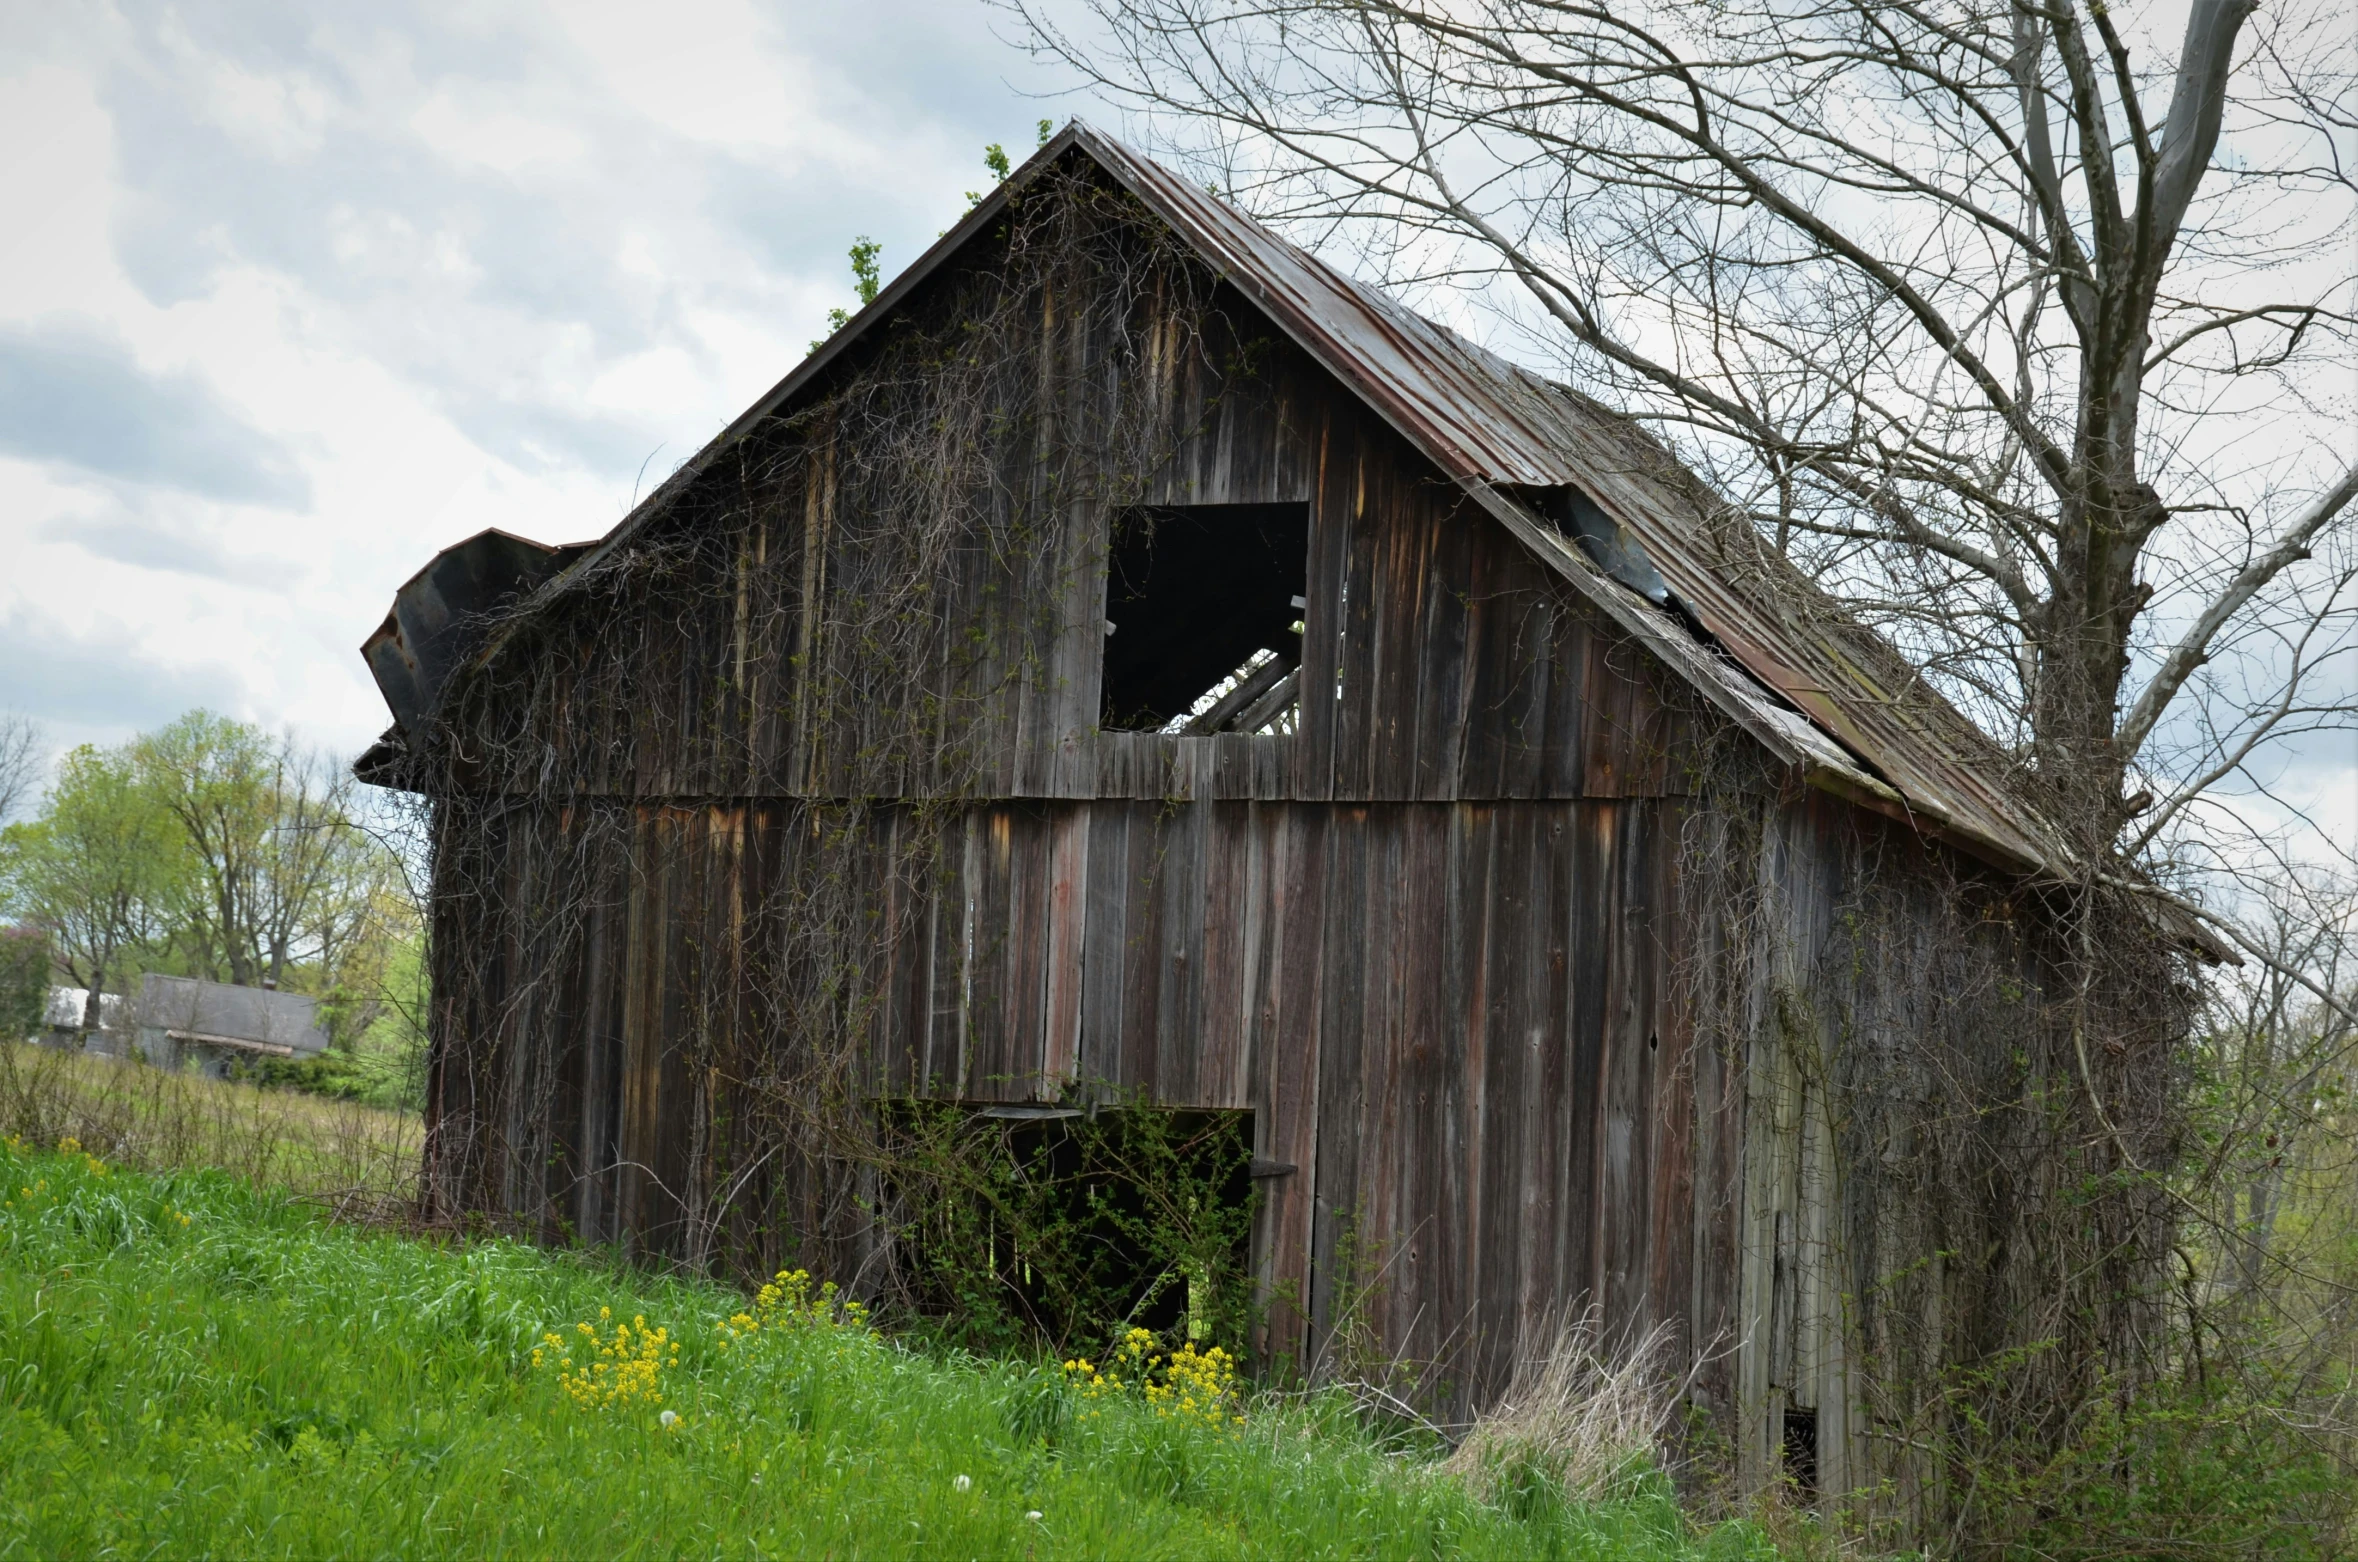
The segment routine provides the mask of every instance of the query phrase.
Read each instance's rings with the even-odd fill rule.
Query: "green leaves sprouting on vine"
[[[881,288],[879,260],[882,248],[879,242],[864,234],[855,239],[848,252],[860,308],[873,303]],[[1012,173],[1012,160],[1001,143],[989,143],[984,149],[984,163],[996,182],[1004,182]],[[848,325],[854,312],[838,306],[828,311],[829,336]],[[1044,146],[1054,133],[1054,122],[1048,118],[1037,121],[1037,144]],[[987,192],[967,191],[966,197],[969,207],[979,203]],[[811,350],[816,351],[827,338],[811,342]]]
[[[880,265],[881,243],[864,234],[855,238],[847,252],[861,309],[873,303],[881,288]],[[830,310],[828,315],[829,335],[844,329],[852,317],[852,311],[839,307]],[[823,338],[810,344],[813,351],[823,344]]]
[[[1001,143],[989,143],[984,150],[984,163],[996,182],[1004,182],[1012,175],[1012,159]],[[1048,118],[1037,121],[1037,145],[1044,146],[1054,133],[1054,122]],[[970,208],[983,200],[987,191],[967,191],[966,199]]]

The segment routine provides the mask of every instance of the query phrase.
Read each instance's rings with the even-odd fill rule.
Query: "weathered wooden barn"
[[[1613,1334],[1665,1319],[1703,1363],[1690,1391],[1756,1476],[1811,1449],[1827,1488],[1863,1484],[1945,1367],[1986,1344],[2003,1103],[2017,1099],[2042,966],[2040,882],[2059,850],[2008,783],[2008,758],[1631,423],[1404,310],[1111,139],[1072,126],[597,543],[552,551],[493,532],[449,550],[407,585],[366,651],[398,719],[360,773],[434,799],[436,895],[429,1182],[439,1207],[702,1263],[803,1256],[851,1279],[875,1256],[857,1178],[772,1100],[927,1098],[1009,1113],[1119,1098],[1250,1115],[1264,1359],[1323,1360],[1342,1308],[1449,1415],[1479,1407],[1539,1329],[1592,1306]]]

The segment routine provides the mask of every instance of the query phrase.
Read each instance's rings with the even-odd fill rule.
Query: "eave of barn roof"
[[[1731,681],[1687,654],[1669,656],[1702,690],[1782,756],[1869,805],[1897,810],[2012,870],[2061,869],[2066,853],[2034,810],[2002,788],[2008,757],[1922,680],[1905,658],[1750,533],[1709,490],[1631,420],[1491,354],[1278,238],[1248,217],[1117,143],[1078,126],[1075,138],[1318,359],[1544,557],[1658,649],[1687,637],[1668,615],[1598,573],[1582,553],[1515,496],[1515,487],[1575,486],[1638,539],[1671,588],[1750,679]],[[1795,713],[1813,730],[1796,732]]]
[[[2035,810],[2007,788],[2008,756],[1925,682],[1904,657],[1727,514],[1725,504],[1632,421],[1492,354],[1351,279],[1123,144],[1076,120],[1048,142],[861,311],[631,511],[603,541],[541,594],[557,593],[662,512],[717,459],[764,423],[997,216],[1011,196],[1068,151],[1079,149],[1170,226],[1281,329],[1554,569],[1771,751],[1810,779],[2014,872],[2068,872],[2069,854]],[[1702,644],[1675,618],[1607,577],[1515,490],[1574,486],[1631,533],[1716,644]]]

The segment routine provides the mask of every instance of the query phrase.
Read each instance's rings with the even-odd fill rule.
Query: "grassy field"
[[[43,1145],[71,1138],[111,1162],[151,1171],[218,1168],[255,1187],[279,1188],[320,1202],[337,1213],[355,1214],[402,1209],[414,1204],[423,1130],[418,1116],[290,1091],[224,1083],[90,1054],[15,1043],[0,1043],[0,1134]]]
[[[1773,1549],[1749,1526],[1693,1530],[1658,1477],[1640,1476],[1616,1501],[1573,1506],[1540,1482],[1486,1505],[1424,1458],[1383,1449],[1340,1402],[1256,1403],[1226,1396],[1207,1372],[1155,1403],[1128,1388],[1091,1391],[1059,1368],[928,1358],[890,1342],[838,1308],[774,1297],[769,1308],[709,1286],[656,1279],[508,1243],[439,1244],[329,1221],[316,1206],[212,1172],[137,1174],[89,1156],[5,1144],[0,1161],[0,1556],[287,1555],[1274,1556],[1769,1557]]]

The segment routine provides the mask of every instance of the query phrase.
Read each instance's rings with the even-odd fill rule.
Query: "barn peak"
[[[1482,348],[1274,234],[1250,216],[1078,119],[1050,139],[870,303],[665,481],[595,545],[555,550],[533,594],[556,593],[674,507],[725,454],[781,413],[950,260],[998,224],[1008,205],[1053,169],[1083,160],[1138,201],[1207,266],[1531,552],[1802,778],[2014,873],[2059,872],[2070,858],[2055,832],[2008,782],[2011,758],[1932,688],[1898,651],[1754,535],[1747,521],[1632,420]],[[375,636],[363,654],[386,661]]]

